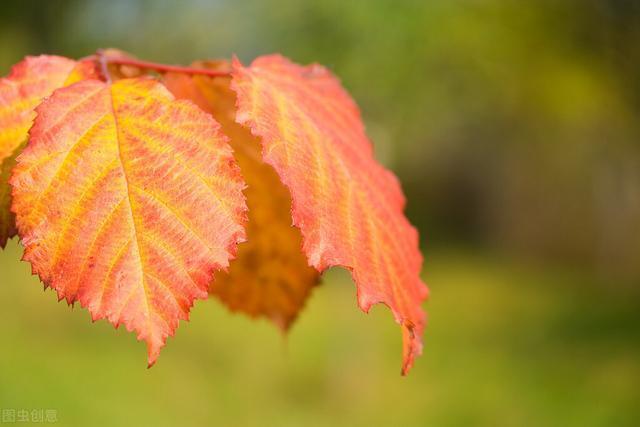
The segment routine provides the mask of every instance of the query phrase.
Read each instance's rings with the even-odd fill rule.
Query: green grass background
[[[18,261],[22,250],[14,240],[0,257],[0,408],[58,410],[58,426],[421,426],[640,426],[640,359],[640,303],[636,289],[611,287],[575,272],[542,270],[469,250],[439,249],[427,252],[425,267],[432,292],[424,353],[408,377],[400,377],[400,331],[385,306],[376,306],[367,316],[356,307],[355,288],[342,270],[330,270],[287,337],[283,336],[271,324],[230,313],[214,299],[197,303],[189,323],[183,323],[153,368],[146,369],[146,347],[123,329],[117,331],[103,320],[92,324],[87,311],[57,302],[53,291],[44,291],[27,264]]]

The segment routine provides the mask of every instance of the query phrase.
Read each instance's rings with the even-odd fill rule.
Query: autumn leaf
[[[330,73],[320,65],[301,67],[278,55],[259,58],[246,68],[238,61],[204,61],[185,67],[141,61],[123,52],[109,48],[79,62],[57,57],[27,58],[0,85],[0,244],[17,230],[25,249],[24,257],[44,282],[71,305],[78,301],[95,319],[105,318],[117,327],[121,324],[147,342],[149,366],[155,362],[168,337],[173,335],[181,319],[187,319],[195,299],[214,295],[233,310],[268,318],[285,330],[293,323],[323,271],[332,266],[347,267],[356,283],[359,306],[367,312],[375,302],[388,305],[403,330],[403,375],[422,351],[422,334],[426,320],[421,304],[429,292],[419,277],[422,263],[417,233],[404,216],[405,197],[395,176],[376,162],[355,103]]]
[[[214,117],[222,126],[222,131],[228,136],[247,186],[245,192],[249,209],[249,221],[247,225],[247,241],[239,246],[238,256],[231,264],[228,272],[218,271],[209,291],[233,310],[244,312],[252,317],[261,316],[267,317],[283,329],[288,329],[302,308],[312,289],[318,282],[320,273],[309,265],[302,251],[302,241],[299,229],[292,226],[290,193],[282,183],[272,167],[263,162],[258,139],[251,135],[250,131],[236,122],[235,93],[229,88],[230,78],[212,78],[204,76],[193,76],[177,73],[168,73],[164,79],[165,85],[179,98],[190,99]],[[229,69],[229,63],[221,62],[196,63],[194,66],[212,69]]]
[[[303,233],[303,250],[311,264],[319,271],[335,266],[343,266],[350,270],[357,287],[359,305],[366,313],[374,303],[384,303],[390,308],[403,331],[403,363],[402,372],[406,374],[422,350],[422,334],[425,324],[425,315],[420,305],[429,292],[420,278],[422,259],[418,246],[418,234],[403,215],[405,200],[397,178],[375,161],[371,144],[366,135],[356,105],[339,83],[326,69],[318,65],[299,66],[278,55],[259,57],[247,68],[234,59],[231,86],[238,98],[237,121],[250,128],[253,134],[261,139],[264,162],[272,166],[291,193],[293,222]]]
[[[11,192],[8,183],[10,170],[21,147],[26,143],[28,131],[32,124],[35,115],[34,110],[39,103],[56,89],[84,79],[95,77],[96,73],[93,63],[89,61],[82,61],[78,62],[63,57],[42,55],[37,57],[28,57],[14,66],[8,77],[0,79],[0,247],[5,247],[7,239],[15,235],[15,227],[13,215],[9,209]]]
[[[59,298],[71,303],[78,301],[91,312],[93,319],[106,318],[117,327],[121,324],[147,342],[149,366],[155,362],[168,336],[173,335],[181,319],[187,319],[193,300],[205,298],[214,272],[227,267],[236,250],[236,244],[244,239],[245,204],[242,193],[244,186],[230,148],[217,123],[190,102],[177,100],[161,85],[150,78],[123,79],[111,84],[91,79],[58,90],[38,107],[28,146],[19,157],[11,179],[14,198],[12,207],[25,251],[24,256],[45,284],[56,290]]]

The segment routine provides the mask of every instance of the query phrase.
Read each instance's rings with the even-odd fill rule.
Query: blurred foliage
[[[55,53],[79,58],[101,47],[115,46],[148,60],[174,63],[237,54],[245,63],[263,53],[280,52],[300,63],[320,62],[334,70],[359,103],[379,158],[400,176],[408,197],[408,215],[420,229],[426,256],[426,279],[432,289],[425,352],[408,378],[399,378],[399,334],[387,310],[377,307],[367,319],[355,307],[355,295],[344,274],[333,273],[315,293],[284,344],[270,325],[230,315],[213,301],[196,304],[191,324],[182,326],[154,369],[144,370],[144,349],[122,330],[115,334],[104,321],[91,326],[88,313],[54,304],[52,294],[41,295],[25,264],[19,264],[17,243],[0,255],[0,336],[0,407],[57,408],[63,425],[223,425],[580,426],[639,426],[640,321],[640,3],[635,0],[332,0],[161,1],[141,0],[24,0],[4,3],[0,12],[0,68],[3,74],[26,54]]]

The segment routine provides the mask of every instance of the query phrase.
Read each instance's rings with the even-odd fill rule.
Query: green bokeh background
[[[367,316],[356,308],[355,289],[344,271],[330,270],[287,337],[270,324],[231,314],[215,300],[196,303],[190,322],[182,325],[154,368],[147,370],[144,345],[103,321],[92,324],[88,312],[58,303],[19,260],[22,250],[14,239],[0,257],[0,409],[55,409],[59,425],[78,426],[245,426],[640,426],[640,4],[633,0],[440,0],[208,1],[52,0],[5,2],[0,10],[0,70],[3,75],[26,54],[55,53],[79,58],[101,47],[117,47],[149,60],[178,63],[237,54],[245,63],[263,53],[280,52],[300,63],[318,61],[332,68],[358,101],[379,159],[399,175],[408,197],[407,215],[420,230],[425,258],[424,277],[432,290],[424,353],[408,377],[400,377],[400,333],[387,309],[380,305]]]

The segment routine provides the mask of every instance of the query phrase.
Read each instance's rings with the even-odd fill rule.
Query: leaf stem
[[[107,58],[102,51],[103,50],[98,50],[97,55],[98,62],[100,66],[100,70],[107,83],[111,83],[112,79],[108,69]]]
[[[188,74],[194,74],[205,75],[213,77],[230,76],[230,71],[206,69],[173,65],[169,65],[151,62],[128,58],[116,58],[114,57],[110,58],[103,55],[107,63],[112,64],[133,66],[138,68],[154,70],[160,72],[174,72]]]

